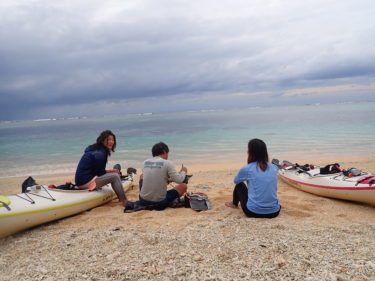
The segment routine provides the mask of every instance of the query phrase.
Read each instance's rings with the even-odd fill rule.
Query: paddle
[[[313,176],[307,171],[309,170],[306,166],[302,166],[297,164],[293,164],[290,162],[286,160],[283,160],[282,164],[280,166],[280,161],[277,159],[272,159],[271,163],[272,163],[278,167],[280,169],[296,169],[298,173],[304,173],[310,176]]]
[[[284,160],[281,165],[279,160],[274,158],[275,159],[272,159],[271,163],[272,163],[278,167],[281,168],[290,167],[295,168],[299,165],[295,165],[290,162],[285,160]]]

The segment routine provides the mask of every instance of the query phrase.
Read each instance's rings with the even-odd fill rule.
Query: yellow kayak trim
[[[70,207],[90,202],[99,200],[103,198],[109,197],[111,197],[105,200],[112,200],[112,198],[115,194],[114,190],[112,192],[90,199],[77,202],[69,204],[61,205],[53,207],[46,208],[28,211],[19,212],[6,214],[0,214],[0,218],[2,218],[16,216],[27,214],[38,213],[54,210]],[[129,189],[133,184],[131,183],[124,187],[125,188]]]

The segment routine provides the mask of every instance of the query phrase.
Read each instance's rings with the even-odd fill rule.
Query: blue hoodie
[[[247,165],[241,168],[234,180],[235,184],[246,181],[248,189],[248,194],[247,209],[254,213],[261,214],[267,214],[274,213],[280,210],[280,206],[277,194],[277,181],[278,169],[275,165],[271,163],[267,163],[267,167],[266,171],[262,171],[257,162],[252,162]]]
[[[103,147],[97,148],[93,145],[89,145],[85,150],[85,152],[80,161],[77,167],[75,178],[75,182],[78,187],[85,184],[91,180],[96,176],[100,176],[106,173],[105,169],[107,161],[108,155],[108,151]]]

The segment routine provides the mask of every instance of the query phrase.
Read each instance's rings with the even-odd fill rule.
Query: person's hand
[[[182,165],[181,169],[180,170],[181,173],[182,171],[186,173],[187,173],[187,168],[186,167]]]

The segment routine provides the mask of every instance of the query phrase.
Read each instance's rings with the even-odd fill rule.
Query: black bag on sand
[[[205,211],[211,209],[211,204],[209,200],[208,201],[208,196],[204,193],[197,193],[190,192],[186,193],[184,198],[185,200],[185,207],[189,208],[189,207],[194,210],[199,212],[200,211]]]

